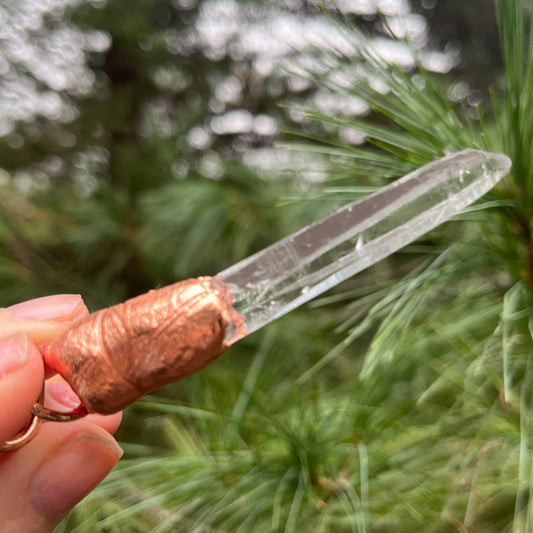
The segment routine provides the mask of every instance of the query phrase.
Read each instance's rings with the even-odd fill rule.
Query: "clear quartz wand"
[[[244,319],[244,328],[229,331],[226,341],[230,344],[285,314],[341,282],[393,253],[455,215],[491,189],[511,169],[511,160],[505,155],[475,150],[466,150],[442,158],[410,173],[374,193],[341,208],[332,214],[308,226],[219,273],[217,277],[227,284],[233,298],[233,307]]]
[[[343,207],[331,215],[314,223],[214,276],[182,281],[99,311],[74,324],[57,339],[41,349],[45,363],[64,377],[81,400],[80,406],[69,413],[55,412],[44,406],[44,389],[32,410],[32,421],[26,430],[0,447],[0,451],[15,450],[30,441],[36,433],[41,419],[69,421],[91,412],[110,414],[126,407],[142,395],[198,371],[219,356],[233,343],[394,252],[453,216],[487,192],[510,170],[511,161],[504,155],[472,150],[467,150],[440,159],[411,173],[370,195]]]

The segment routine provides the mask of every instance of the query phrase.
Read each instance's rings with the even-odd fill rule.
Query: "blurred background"
[[[289,195],[299,204],[309,191],[320,191],[323,181],[334,177],[329,160],[320,154],[277,147],[292,130],[310,137],[327,136],[328,130],[306,119],[306,108],[339,118],[369,116],[371,106],[355,94],[333,95],[326,86],[346,74],[328,56],[342,52],[345,62],[354,61],[359,53],[350,36],[339,30],[334,5],[292,0],[288,2],[164,0],[107,1],[3,1],[0,13],[0,176],[3,195],[0,278],[3,304],[56,291],[82,292],[94,309],[191,275],[212,274],[318,215],[317,210],[331,211],[332,205],[314,202],[307,216],[305,205],[284,205]],[[490,2],[426,2],[349,0],[337,6],[349,19],[366,28],[376,51],[408,72],[419,62],[427,71],[453,74],[457,81],[446,90],[449,98],[475,104],[487,97],[488,83],[497,79],[501,63],[494,17]],[[337,133],[342,143],[364,145],[364,135],[348,124]],[[390,33],[409,38],[409,44],[396,42]]]
[[[82,293],[91,311],[190,276],[211,275],[340,206],[447,152],[471,147],[506,151],[516,164],[512,178],[478,205],[400,253],[241,342],[210,368],[130,407],[118,436],[127,453],[120,467],[58,530],[64,531],[400,531],[528,531],[530,525],[529,365],[532,332],[529,323],[530,285],[533,278],[530,213],[533,75],[529,26],[531,2],[478,0],[324,0],[1,0],[0,5],[0,290],[2,306],[56,292]]]

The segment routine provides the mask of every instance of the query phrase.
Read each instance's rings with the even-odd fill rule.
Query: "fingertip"
[[[67,382],[60,380],[55,381],[46,382],[46,389],[45,406],[50,409],[61,412],[67,412],[77,408],[80,404],[80,400]],[[86,416],[84,420],[100,427],[106,431],[112,434],[117,430],[121,422],[123,413],[119,412],[111,415],[105,415],[91,414]]]
[[[24,332],[33,343],[37,345],[54,340],[74,323],[88,315],[88,311],[80,295],[72,295],[64,294],[39,298],[20,303],[7,308],[0,308],[0,338],[18,332]]]
[[[7,311],[18,318],[40,321],[44,320],[63,321],[71,322],[79,319],[88,314],[88,310],[79,294],[59,294],[32,299],[6,308]]]
[[[110,415],[105,415],[91,414],[86,417],[87,420],[103,429],[109,433],[114,434],[118,429],[122,420],[122,412],[120,412]]]
[[[81,429],[63,441],[38,468],[32,477],[29,487],[29,500],[36,511],[45,518],[59,520],[63,517],[80,501],[96,487],[112,470],[122,455],[122,450],[113,438],[105,431],[91,424],[87,424]]]
[[[34,440],[16,451],[3,454],[0,463],[0,479],[9,479],[9,484],[0,484],[0,515],[2,519],[0,531],[32,531],[36,533],[48,533],[87,495],[109,474],[122,455],[122,451],[112,436],[103,429],[85,420],[79,420],[74,422],[66,423],[47,422],[42,425]]]

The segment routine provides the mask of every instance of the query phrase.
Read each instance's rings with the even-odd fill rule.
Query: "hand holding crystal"
[[[33,439],[17,450],[0,452],[0,529],[1,533],[28,531],[40,533],[51,532],[68,512],[96,486],[112,469],[123,452],[111,435],[118,427],[121,417],[119,413],[111,416],[91,415],[71,423],[43,422]],[[0,446],[13,439],[30,424],[32,407],[41,395],[45,375],[51,372],[45,366],[38,347],[45,342],[52,342],[74,323],[89,314],[79,295],[57,295],[28,301],[0,311]],[[64,381],[53,378],[46,385],[46,406],[52,409],[67,411],[79,404],[79,400]]]

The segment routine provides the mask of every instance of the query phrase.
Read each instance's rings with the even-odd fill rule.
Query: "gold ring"
[[[5,442],[0,449],[1,452],[17,450],[33,439],[42,420],[40,417],[34,414],[32,409],[32,418],[30,423],[26,429],[13,438]],[[45,392],[44,383],[43,384],[40,395],[38,399],[38,403],[44,403]]]
[[[42,420],[47,420],[59,422],[64,422],[78,419],[86,415],[87,411],[81,404],[75,409],[70,412],[62,413],[44,407],[45,389],[45,384],[43,381],[43,386],[38,401],[32,406],[32,418],[30,423],[26,429],[13,438],[5,442],[0,448],[0,452],[17,450],[33,439]]]

